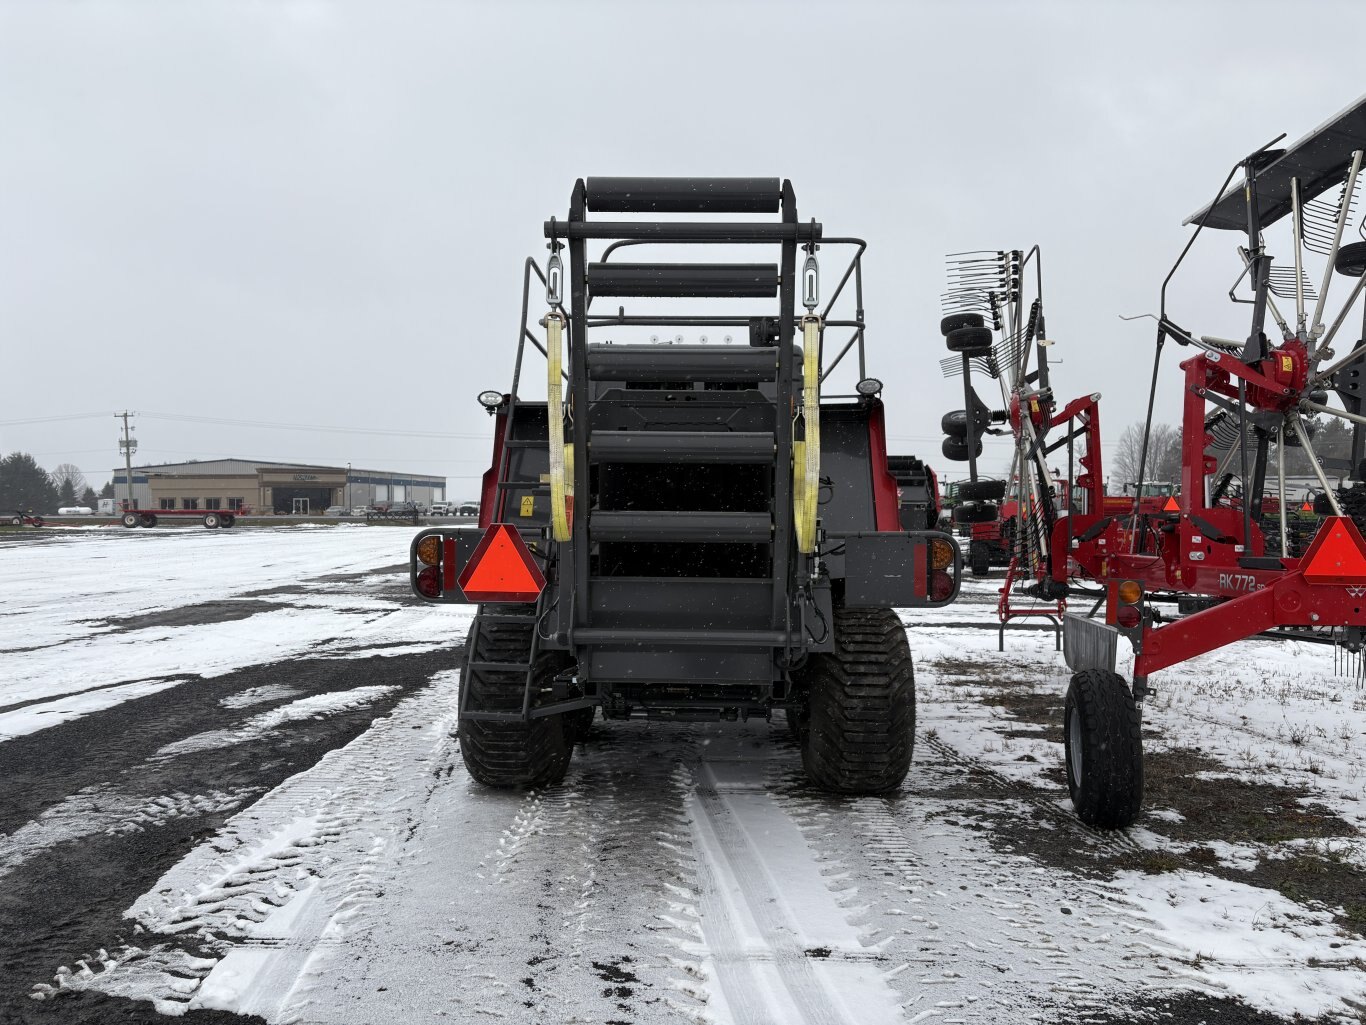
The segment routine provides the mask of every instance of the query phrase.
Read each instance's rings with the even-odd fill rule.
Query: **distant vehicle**
[[[457,512],[458,516],[473,516],[478,517],[480,508],[478,503],[471,503],[467,502],[460,505]]]
[[[335,505],[325,508],[323,515],[328,516],[342,516],[347,515],[347,507],[340,505]]]
[[[57,514],[61,516],[88,516],[93,515],[93,511],[90,507],[82,506],[74,506],[70,507],[62,507],[57,510]]]
[[[455,504],[448,502],[433,502],[430,508],[430,515],[435,516],[448,516],[453,514],[455,509]]]
[[[350,513],[353,516],[365,516],[371,511],[369,507],[364,505],[351,508]]]

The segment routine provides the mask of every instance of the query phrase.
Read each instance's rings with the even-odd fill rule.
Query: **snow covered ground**
[[[24,771],[25,791],[0,795],[0,967],[0,1020],[85,1021],[125,1014],[135,999],[163,1014],[257,1015],[269,1022],[371,1023],[399,1016],[408,1021],[803,1023],[1125,1021],[1149,1008],[1197,1007],[1205,1021],[1263,1021],[1262,1014],[1360,1021],[1366,1013],[1366,691],[1334,676],[1331,648],[1253,640],[1159,675],[1145,714],[1149,800],[1138,826],[1121,834],[1098,833],[1076,822],[1061,779],[1061,705],[1068,674],[1049,631],[1011,631],[996,652],[993,582],[970,582],[957,606],[904,616],[917,664],[920,716],[915,767],[899,795],[839,800],[807,788],[784,724],[598,723],[561,786],[539,793],[490,793],[469,781],[451,736],[458,670],[445,654],[469,626],[470,610],[420,605],[407,594],[407,529],[340,527],[263,530],[94,532],[0,544],[0,781]]]

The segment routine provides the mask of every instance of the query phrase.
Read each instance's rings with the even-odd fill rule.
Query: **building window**
[[[161,498],[160,501],[159,506],[161,510],[173,510],[175,507],[175,498]]]
[[[243,505],[244,500],[241,498],[229,498],[227,501],[227,507],[229,511],[240,511]]]
[[[197,510],[199,507],[199,499],[187,497],[181,499],[182,506],[180,507],[184,510]]]
[[[214,510],[219,509],[222,507],[220,498],[214,497],[207,497],[203,500],[205,510]]]

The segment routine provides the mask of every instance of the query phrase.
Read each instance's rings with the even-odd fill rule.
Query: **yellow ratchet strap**
[[[819,316],[809,314],[801,320],[803,343],[803,383],[801,412],[804,426],[804,438],[793,440],[793,486],[795,527],[798,550],[806,554],[814,554],[816,547],[816,531],[820,470],[820,431],[819,408],[820,370],[820,339],[821,321]]]
[[[553,311],[546,315],[548,380],[547,397],[549,452],[549,466],[552,539],[558,542],[568,542],[571,537],[569,506],[573,495],[573,447],[566,448],[564,438],[564,407],[562,361],[564,318],[560,313]]]

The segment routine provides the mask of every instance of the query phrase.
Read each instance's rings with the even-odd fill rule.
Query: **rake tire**
[[[978,577],[990,575],[991,555],[988,545],[983,542],[972,542],[970,549],[970,565],[973,575]]]
[[[1141,718],[1131,691],[1121,675],[1106,669],[1090,668],[1073,675],[1066,695],[1064,717],[1065,765],[1070,795],[1079,818],[1088,825],[1104,829],[1124,828],[1132,824],[1141,809],[1143,790],[1143,770]]]
[[[949,351],[970,356],[986,355],[992,351],[993,337],[991,329],[983,327],[962,327],[945,334],[945,344]]]
[[[571,760],[573,736],[565,715],[550,715],[523,722],[500,722],[461,718],[457,730],[462,758],[471,776],[485,786],[504,789],[550,786],[563,780]],[[504,662],[525,662],[531,647],[531,626],[514,623],[481,623],[471,640],[469,661]],[[524,671],[477,671],[477,680],[466,665],[461,687],[472,686],[469,707],[496,711],[520,711],[526,682]],[[564,652],[542,652],[535,662],[535,681],[547,683],[571,663]]]
[[[941,334],[946,336],[952,332],[964,328],[982,328],[984,324],[984,319],[982,315],[974,313],[957,313],[943,317],[940,324]]]
[[[834,652],[813,654],[804,671],[805,708],[800,731],[803,766],[812,783],[825,790],[845,794],[876,794],[898,789],[909,770],[913,753],[915,726],[915,694],[912,658],[904,627],[892,609],[837,609],[834,614]]]

